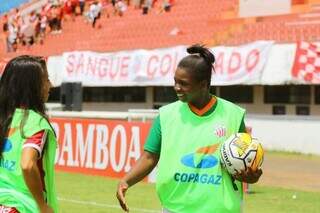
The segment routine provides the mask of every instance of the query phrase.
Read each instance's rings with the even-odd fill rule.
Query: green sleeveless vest
[[[236,187],[235,187],[229,174],[220,166],[220,156],[219,152],[220,144],[224,141],[232,134],[238,132],[245,110],[221,98],[217,98],[217,105],[215,111],[209,115],[201,117],[194,114],[189,108],[188,104],[178,101],[160,108],[160,121],[162,136],[160,159],[159,159],[156,189],[161,202],[164,208],[174,213],[236,213],[241,211],[242,195],[242,188],[241,183],[236,181]]]
[[[57,204],[54,177],[54,166],[55,154],[57,143],[53,130],[45,118],[32,110],[28,110],[28,118],[25,123],[23,130],[25,138],[21,135],[20,126],[25,110],[21,109],[16,109],[10,127],[9,135],[5,142],[3,150],[3,156],[0,162],[0,204],[11,207],[15,207],[20,213],[35,213],[39,212],[38,207],[24,180],[23,174],[20,165],[22,151],[22,147],[26,139],[27,138],[42,130],[45,130],[47,134],[47,140],[43,152],[43,168],[45,172],[45,176],[44,178],[46,191],[44,195],[46,198],[48,205],[54,209],[54,212],[57,212]]]

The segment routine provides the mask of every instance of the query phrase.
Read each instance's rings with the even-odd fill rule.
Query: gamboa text
[[[122,177],[124,173],[128,172],[142,153],[144,141],[147,136],[151,124],[147,122],[131,122],[116,120],[96,119],[52,118],[51,123],[56,133],[59,143],[56,153],[56,168],[60,170],[112,177]]]

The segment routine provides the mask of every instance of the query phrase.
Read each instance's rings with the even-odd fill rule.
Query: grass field
[[[117,180],[109,178],[66,173],[62,172],[57,172],[57,188],[60,208],[60,212],[69,213],[84,213],[88,212],[97,213],[118,213],[122,212],[119,207],[115,196]],[[297,213],[303,212],[312,213],[316,213],[320,212],[320,192],[311,192],[256,184],[251,186],[250,191],[253,192],[245,196],[244,212],[247,213]],[[140,183],[128,190],[127,196],[127,200],[131,213],[160,212],[161,207],[157,198],[154,184]],[[310,159],[310,156],[298,155],[293,154],[274,153],[274,155],[281,155],[289,158],[299,156],[299,158]]]

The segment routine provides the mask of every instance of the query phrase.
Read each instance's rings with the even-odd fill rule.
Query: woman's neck
[[[206,93],[205,95],[201,97],[196,101],[189,103],[198,109],[201,109],[207,105],[210,101],[212,97],[210,94],[211,93]]]

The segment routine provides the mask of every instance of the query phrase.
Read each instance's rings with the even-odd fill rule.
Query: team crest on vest
[[[223,125],[218,125],[214,126],[214,133],[218,138],[225,137],[227,132],[227,128]]]

